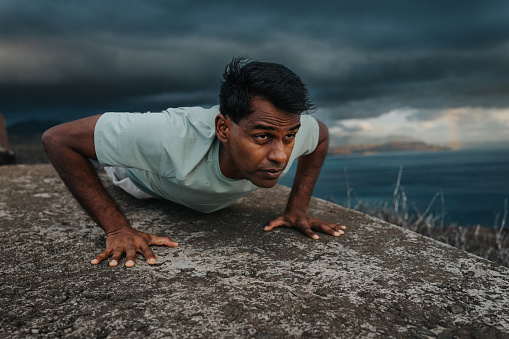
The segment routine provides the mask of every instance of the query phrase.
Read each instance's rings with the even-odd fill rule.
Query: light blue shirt
[[[234,203],[239,199],[258,188],[248,180],[229,179],[221,173],[219,165],[219,150],[220,142],[215,133],[215,118],[219,112],[219,105],[208,109],[199,107],[171,108],[159,113],[105,113],[99,118],[94,131],[95,148],[98,160],[102,165],[125,167],[128,177],[143,191],[151,195],[169,200],[189,207],[198,211],[208,213],[218,210]],[[318,143],[319,129],[317,121],[309,115],[302,115],[300,128],[295,139],[295,145],[287,166],[282,174],[286,174],[294,160],[300,156],[313,152]]]

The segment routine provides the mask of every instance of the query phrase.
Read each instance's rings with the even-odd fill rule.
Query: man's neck
[[[219,165],[221,172],[226,178],[238,180],[245,179],[240,172],[237,167],[234,161],[230,151],[228,147],[221,142],[220,141],[219,152]]]

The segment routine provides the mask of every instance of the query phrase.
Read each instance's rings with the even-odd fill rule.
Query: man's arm
[[[126,258],[126,266],[130,267],[134,265],[136,253],[141,252],[150,264],[157,262],[154,254],[149,245],[164,245],[174,247],[179,245],[167,237],[162,237],[138,231],[133,228],[103,186],[92,164],[88,159],[97,159],[94,141],[94,132],[95,126],[100,116],[97,115],[53,127],[44,133],[42,141],[45,150],[53,165],[70,191],[96,223],[106,232],[106,249],[92,260],[92,264],[96,264],[111,256],[109,266],[116,266],[125,252]]]
[[[313,230],[320,231],[335,236],[341,235],[346,227],[336,224],[320,220],[307,214],[307,210],[312,194],[313,189],[328,151],[329,139],[328,128],[322,123],[318,121],[319,127],[319,141],[315,150],[310,154],[299,157],[296,175],[284,214],[284,215],[270,222],[265,228],[267,232],[279,226],[293,227],[298,229],[305,234],[314,239],[320,238]]]

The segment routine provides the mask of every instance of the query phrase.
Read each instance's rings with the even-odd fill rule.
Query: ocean
[[[509,199],[509,149],[466,149],[454,151],[428,152],[396,152],[367,155],[328,155],[313,193],[317,197],[335,202],[346,207],[349,202],[352,209],[360,202],[372,206],[392,206],[393,195],[401,168],[400,192],[405,192],[410,213],[415,211],[424,212],[438,192],[430,211],[436,216],[444,215],[446,223],[455,222],[462,226],[480,225],[486,227],[493,227],[495,221],[499,227],[504,214],[505,199]],[[294,165],[286,176],[280,179],[279,183],[291,187],[297,166]],[[509,226],[509,219],[505,225]]]

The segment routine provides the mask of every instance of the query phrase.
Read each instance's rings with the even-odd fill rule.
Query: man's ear
[[[228,143],[229,137],[230,137],[231,127],[232,122],[230,118],[225,116],[222,114],[218,114],[215,119],[215,128],[216,134],[219,140],[224,143]]]

